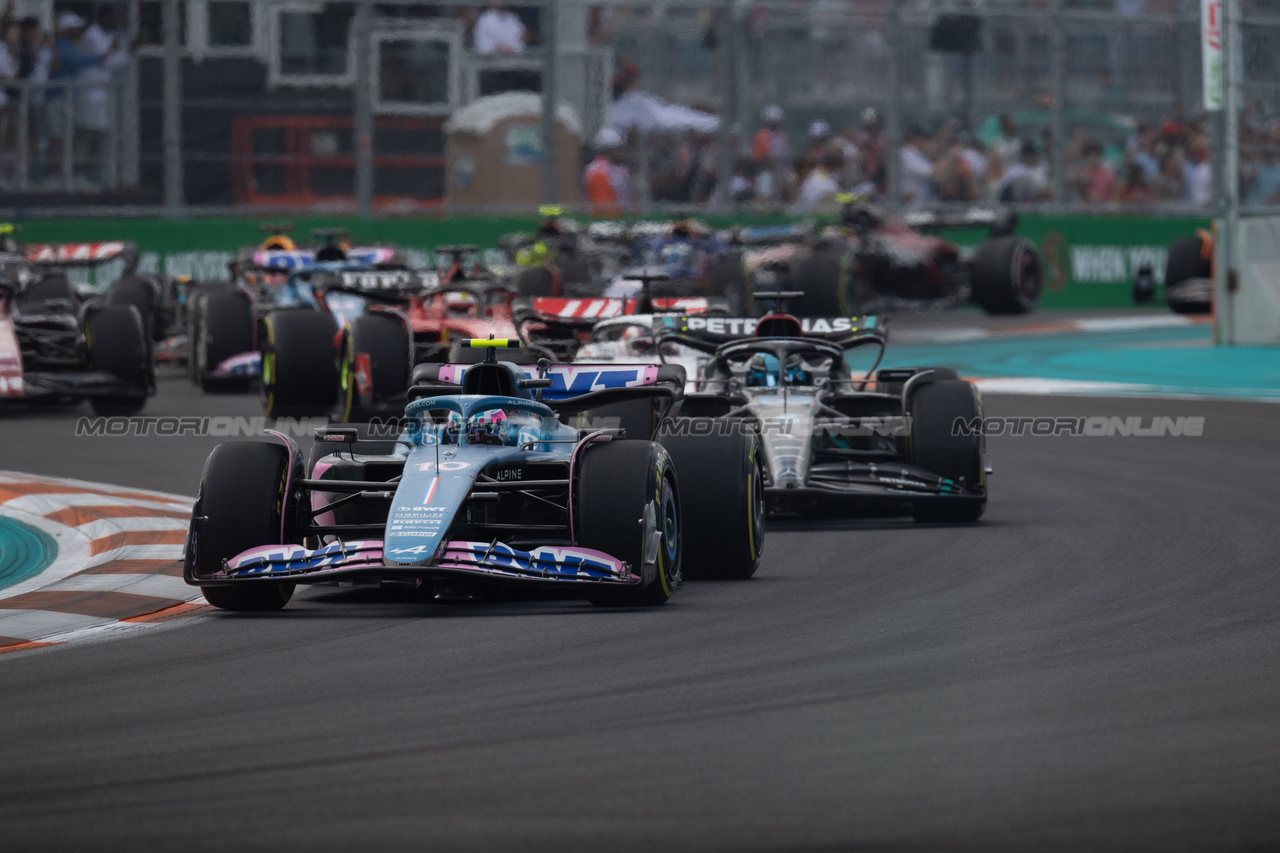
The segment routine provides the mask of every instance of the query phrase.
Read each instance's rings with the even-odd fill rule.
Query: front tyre
[[[636,587],[603,587],[588,594],[588,600],[595,605],[632,607],[664,605],[680,583],[683,545],[679,494],[671,455],[662,447],[652,442],[616,440],[593,445],[582,451],[574,498],[576,544],[608,554],[627,563],[632,572],[644,575],[647,562],[652,564],[652,577]]]
[[[153,379],[150,347],[145,337],[141,316],[132,305],[115,305],[100,308],[90,313],[85,322],[85,340],[90,370],[111,374],[123,385],[130,389],[115,396],[94,398],[91,403],[95,413],[106,416],[135,414],[144,407]]]
[[[337,347],[338,328],[332,315],[316,311],[302,310],[273,311],[263,322],[261,384],[264,413],[270,417],[307,417],[328,415],[336,402],[338,386]]]
[[[251,382],[251,377],[216,377],[210,376],[227,358],[253,351],[254,315],[248,296],[237,289],[204,294],[198,313],[198,328],[191,339],[192,355],[196,380],[206,392],[247,390]]]
[[[344,422],[367,422],[377,414],[380,402],[394,398],[402,400],[409,387],[411,369],[411,342],[407,331],[395,314],[376,313],[357,317],[349,325],[345,338],[339,380]]]
[[[747,579],[754,575],[758,567],[763,547],[765,510],[762,453],[758,435],[734,428],[729,435],[666,432],[659,440],[670,453],[679,476],[684,509],[684,571],[689,578]],[[676,424],[691,425],[689,418]]]
[[[910,463],[949,480],[968,491],[986,493],[982,430],[957,430],[956,423],[959,419],[970,425],[982,418],[981,400],[973,383],[955,378],[925,382],[912,390],[907,406],[910,417]],[[958,500],[921,501],[913,504],[913,517],[919,522],[976,522],[985,511],[985,497],[982,501]]]
[[[995,315],[1028,313],[1035,309],[1041,293],[1043,277],[1041,261],[1033,243],[1022,237],[1011,235],[986,241],[979,246],[973,260],[971,285],[973,299],[986,313]]]
[[[290,470],[289,452],[281,445],[264,442],[235,442],[218,445],[206,462],[187,542],[184,573],[188,581],[208,577],[221,570],[225,561],[251,548],[282,543],[289,537],[288,523],[282,525],[282,516],[287,518],[289,503],[285,490]],[[286,606],[294,591],[294,584],[255,580],[222,586],[202,586],[201,590],[208,603],[221,609],[236,611],[274,611]]]

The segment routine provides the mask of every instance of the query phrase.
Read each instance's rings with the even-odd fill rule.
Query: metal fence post
[[[166,214],[173,218],[180,218],[183,214],[184,196],[182,150],[182,92],[180,26],[179,16],[184,12],[180,0],[168,0],[163,13],[164,42],[163,133],[165,200]]]
[[[1239,194],[1239,123],[1240,91],[1243,67],[1241,52],[1241,3],[1237,0],[1227,0],[1223,3],[1224,23],[1224,39],[1222,60],[1224,105],[1224,188],[1225,213],[1222,266],[1226,281],[1219,285],[1221,294],[1225,294],[1225,309],[1217,312],[1220,325],[1225,318],[1225,329],[1220,329],[1220,336],[1229,346],[1235,343],[1235,285],[1239,263],[1237,252],[1240,231]]]
[[[30,171],[30,148],[29,143],[31,128],[30,122],[31,92],[30,82],[26,81],[22,86],[18,111],[18,125],[16,179],[16,186],[19,191],[26,191],[29,185]]]
[[[720,66],[723,90],[720,127],[718,136],[719,164],[717,177],[718,193],[721,208],[726,210],[735,207],[731,191],[733,175],[736,167],[736,153],[733,140],[733,126],[738,122],[737,51],[738,30],[734,0],[724,0],[721,8],[722,20],[720,44]]]
[[[557,139],[558,71],[559,50],[558,11],[559,0],[544,0],[540,25],[543,32],[543,59],[542,82],[543,97],[541,134],[542,138],[542,196],[544,203],[553,204],[558,201]]]
[[[1051,97],[1050,135],[1052,147],[1050,164],[1052,200],[1058,204],[1065,204],[1066,199],[1064,102],[1066,93],[1065,52],[1065,36],[1062,12],[1062,0],[1053,0],[1050,39]]]
[[[900,45],[902,37],[901,11],[898,2],[890,2],[889,7],[889,48],[890,58],[889,67],[890,99],[887,118],[888,130],[888,162],[889,196],[892,207],[899,207],[902,199],[901,174],[902,116],[901,112],[902,90],[900,59]]]
[[[353,95],[354,107],[355,184],[358,217],[367,218],[372,216],[374,189],[372,90],[373,81],[372,12],[371,0],[359,0],[355,11],[354,26],[356,69]]]

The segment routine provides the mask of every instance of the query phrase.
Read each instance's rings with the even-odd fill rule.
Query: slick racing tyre
[[[332,315],[316,311],[302,310],[273,311],[263,322],[262,349],[262,396],[265,414],[270,417],[306,417],[327,415],[334,407],[338,391],[337,344],[338,328]]]
[[[742,316],[749,308],[749,298],[742,258],[736,254],[727,254],[715,260],[709,267],[706,273],[706,292],[708,296],[724,298],[727,308],[727,313],[732,316]]]
[[[585,448],[580,459],[574,501],[576,543],[603,552],[628,563],[633,573],[642,574],[647,541],[655,531],[660,532],[652,578],[639,587],[603,588],[590,592],[587,599],[596,605],[629,607],[661,605],[669,599],[680,582],[683,545],[679,495],[674,467],[669,453],[657,443],[636,440],[600,442]]]
[[[186,290],[185,325],[189,342],[187,365],[189,377],[193,383],[200,384],[200,379],[196,367],[195,348],[199,333],[204,301],[210,294],[230,292],[235,288],[229,283],[214,282],[189,285]]]
[[[762,452],[758,435],[735,429],[729,434],[696,434],[691,430],[678,434],[669,431],[658,439],[671,454],[679,479],[684,512],[683,571],[689,579],[747,579],[756,573],[763,546],[765,510]],[[732,423],[707,419],[686,419],[676,422],[683,426],[692,426],[691,421],[709,422],[716,425]]]
[[[819,247],[798,262],[795,275],[795,290],[803,292],[804,296],[799,302],[789,307],[789,312],[797,316],[817,317],[848,316],[849,308],[843,250],[837,247]]]
[[[135,274],[122,277],[108,289],[105,300],[107,305],[130,305],[137,309],[142,319],[143,328],[150,340],[161,340],[164,336],[164,328],[161,319],[161,307],[159,303],[159,288],[151,278]]]
[[[189,581],[221,571],[225,561],[251,548],[282,543],[282,512],[288,518],[290,511],[285,490],[289,473],[289,453],[282,445],[264,442],[235,442],[218,445],[206,461],[187,542],[184,571]],[[294,584],[252,581],[234,585],[201,587],[204,598],[214,607],[235,611],[272,611],[282,609],[294,593]]]
[[[955,379],[927,381],[913,388],[907,405],[910,422],[909,460],[911,464],[953,481],[971,491],[986,489],[981,429],[970,435],[954,429],[957,418],[969,423],[982,417],[981,401],[976,388],[971,382]],[[976,522],[986,509],[984,501],[919,501],[913,506],[913,518],[923,522]]]
[[[134,415],[144,407],[153,379],[150,348],[144,334],[141,318],[136,309],[128,305],[104,306],[89,313],[85,323],[85,339],[90,371],[110,373],[131,390],[113,397],[96,397],[91,400],[92,409],[99,415]]]
[[[1164,278],[1166,299],[1172,311],[1185,314],[1203,314],[1212,312],[1212,287],[1204,284],[1212,279],[1212,242],[1199,235],[1177,239],[1169,247]],[[1196,284],[1187,285],[1194,280],[1198,280]]]
[[[191,354],[194,376],[205,391],[240,391],[248,389],[253,377],[238,377],[216,378],[210,375],[227,358],[253,351],[253,312],[247,295],[239,291],[227,289],[204,294],[197,316],[198,325],[191,336]]]
[[[1034,245],[1025,238],[1011,235],[985,241],[979,246],[972,263],[971,285],[973,300],[988,314],[1025,314],[1035,309],[1042,289],[1042,264]]]
[[[397,398],[403,407],[403,398],[409,387],[412,364],[411,343],[408,332],[397,316],[385,312],[358,316],[349,324],[344,339],[339,385],[343,411],[342,420],[349,422],[366,422],[377,414],[379,404]]]

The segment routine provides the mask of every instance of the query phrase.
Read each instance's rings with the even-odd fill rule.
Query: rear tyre
[[[728,254],[716,260],[707,272],[707,294],[712,297],[721,297],[726,301],[729,315],[742,315],[748,306],[748,298],[745,273],[742,258],[736,254]]]
[[[975,302],[988,314],[1025,314],[1035,309],[1042,289],[1042,268],[1040,259],[1034,245],[1024,238],[1012,235],[986,241],[979,246],[972,264],[972,295]]]
[[[270,417],[307,417],[328,415],[335,405],[338,390],[337,345],[338,328],[332,315],[315,311],[298,310],[273,312],[264,320],[262,342],[262,396],[265,414]]]
[[[683,570],[690,579],[747,579],[756,573],[763,547],[765,510],[761,450],[757,435],[735,430],[729,435],[661,435],[660,442],[671,454],[680,482],[684,513]]]
[[[160,315],[159,295],[153,282],[138,275],[126,275],[111,286],[106,294],[106,305],[114,305],[132,306],[137,309],[142,320],[143,329],[150,340],[161,340],[165,334],[162,325],[158,327]]]
[[[795,277],[795,289],[804,293],[804,297],[791,309],[796,316],[844,316],[850,314],[842,249],[830,247],[819,247],[798,262]]]
[[[85,325],[85,337],[90,369],[111,374],[132,390],[116,396],[93,398],[90,403],[97,414],[106,416],[135,414],[144,407],[152,381],[153,371],[148,343],[144,335],[141,318],[136,309],[126,305],[105,306],[88,314]]]
[[[646,539],[653,531],[661,531],[653,577],[643,586],[593,590],[587,597],[595,605],[632,607],[664,605],[680,583],[683,545],[679,498],[674,467],[669,453],[659,445],[646,441],[609,441],[588,447],[581,458],[575,493],[576,534],[579,545],[606,553],[627,563],[635,574],[643,571]]]
[[[983,457],[983,438],[980,429],[970,436],[953,428],[957,418],[969,423],[982,417],[982,405],[975,386],[964,380],[942,379],[927,382],[913,389],[908,404],[908,412],[911,418],[909,459],[912,464],[950,480],[970,491],[986,490]],[[986,509],[984,501],[947,502],[942,500],[916,503],[913,507],[913,517],[920,522],[976,522]]]
[[[1212,278],[1212,243],[1200,235],[1177,239],[1169,247],[1164,280],[1166,299],[1173,311],[1185,314],[1203,314],[1212,312],[1212,290],[1202,282]],[[1184,284],[1194,279],[1201,280],[1200,286]]]
[[[192,353],[196,379],[205,391],[246,391],[252,382],[252,376],[216,378],[209,375],[224,361],[233,356],[253,351],[253,312],[247,296],[239,291],[224,291],[204,294],[198,315],[199,326],[192,340]]]
[[[388,314],[368,314],[357,317],[349,324],[345,337],[342,361],[339,374],[339,384],[343,407],[343,420],[349,422],[367,422],[377,414],[379,404],[386,400],[403,396],[407,392],[412,368],[409,336],[398,317]]]
[[[185,570],[188,580],[211,575],[223,569],[223,562],[251,548],[281,543],[281,512],[287,512],[285,490],[289,462],[287,449],[279,445],[263,442],[236,442],[222,444],[215,448],[205,464],[188,540]],[[294,584],[255,581],[229,586],[205,586],[200,589],[208,603],[221,609],[236,611],[275,611],[285,606],[294,592]]]

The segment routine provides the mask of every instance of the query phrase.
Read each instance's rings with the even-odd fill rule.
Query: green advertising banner
[[[1038,245],[1044,261],[1046,277],[1042,308],[1098,308],[1131,306],[1131,284],[1141,265],[1151,263],[1157,282],[1162,283],[1167,247],[1173,240],[1210,226],[1208,218],[1186,217],[1157,218],[1121,215],[1054,215],[1028,214],[1021,217],[1018,231]],[[196,218],[180,221],[157,219],[91,219],[37,220],[21,223],[18,238],[21,242],[77,242],[129,240],[139,244],[141,269],[206,279],[226,278],[227,264],[239,247],[257,242],[263,238],[257,221],[234,218]],[[408,248],[415,263],[427,265],[433,262],[432,247],[445,244],[468,243],[487,248],[495,247],[500,235],[534,228],[536,217],[464,217],[361,220],[342,217],[313,217],[293,219],[295,238],[306,243],[312,228],[346,226],[354,242],[387,242]],[[983,229],[948,230],[945,236],[963,245],[974,245],[986,237]],[[110,270],[102,270],[103,279],[116,274]]]

